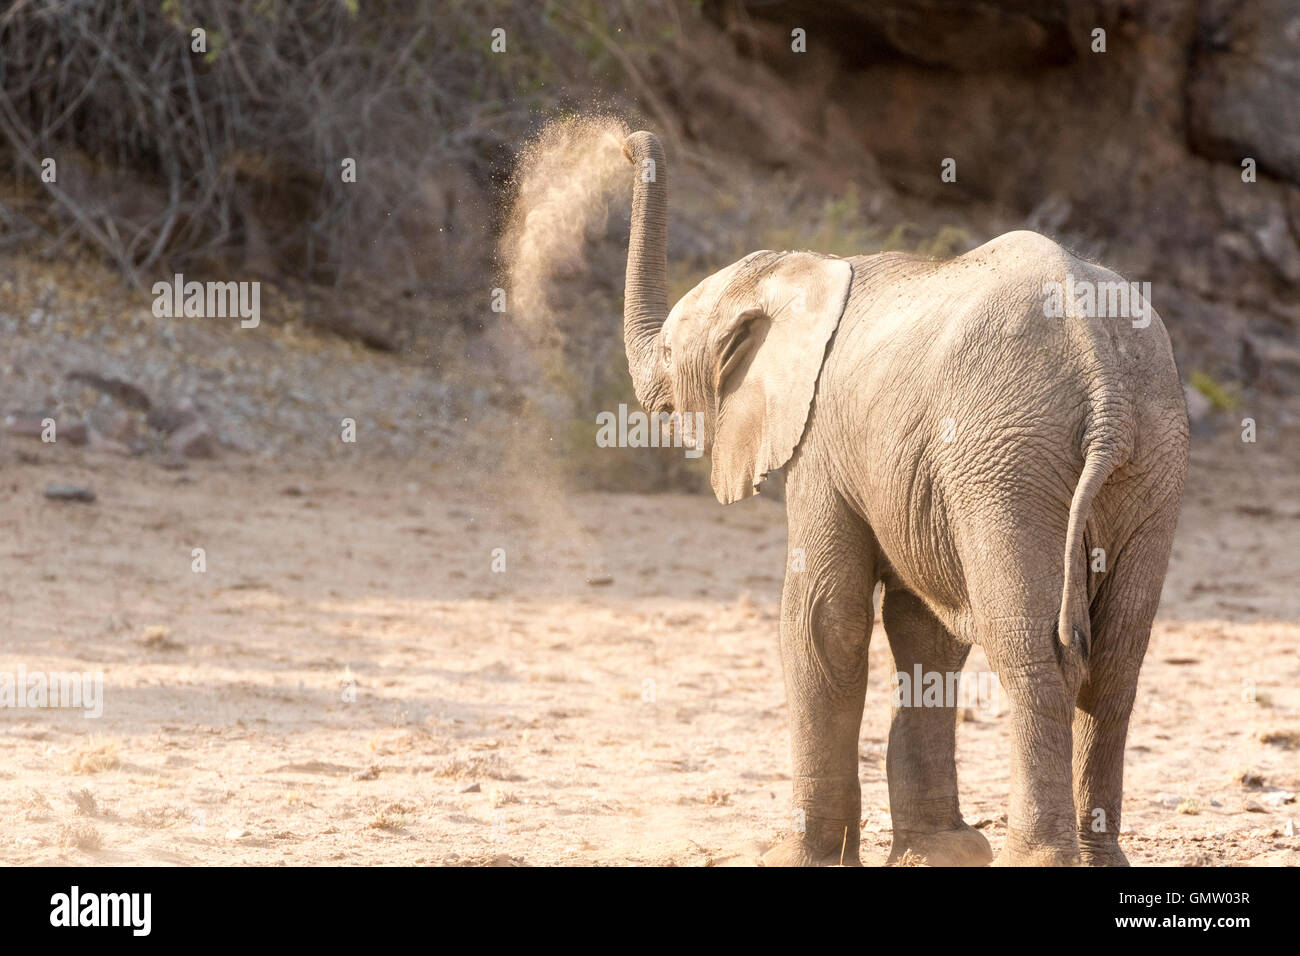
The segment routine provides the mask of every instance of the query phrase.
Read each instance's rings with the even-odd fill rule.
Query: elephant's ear
[[[719,502],[728,504],[755,494],[768,473],[787,464],[804,432],[827,346],[845,308],[853,274],[851,265],[843,259],[809,253],[787,253],[774,260],[759,260],[761,271],[747,291],[725,299],[722,307],[732,311],[721,323],[716,349],[717,423],[713,442],[711,482]]]

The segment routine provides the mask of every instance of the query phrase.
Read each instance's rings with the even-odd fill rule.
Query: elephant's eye
[[[663,355],[665,366],[671,366],[671,358],[672,354],[670,345],[665,341],[663,344]]]

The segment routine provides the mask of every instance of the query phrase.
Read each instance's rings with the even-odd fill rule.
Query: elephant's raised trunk
[[[634,188],[625,287],[624,332],[625,347],[636,396],[645,409],[652,412],[664,409],[671,404],[671,390],[660,356],[659,334],[668,313],[666,272],[667,266],[667,220],[668,186],[663,148],[657,138],[649,132],[641,131],[630,134],[622,150],[634,167]]]

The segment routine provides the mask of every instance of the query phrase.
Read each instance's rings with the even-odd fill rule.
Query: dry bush
[[[607,37],[620,30],[622,42],[657,28],[661,11],[608,2],[544,4],[524,10],[504,0],[472,4],[283,0],[242,5],[214,0],[71,0],[59,3],[21,0],[0,17],[0,154],[20,186],[0,208],[0,243],[58,249],[74,238],[89,242],[130,275],[151,280],[174,269],[239,268],[333,283],[368,274],[405,282],[412,290],[435,285],[447,290],[489,271],[498,214],[492,201],[509,178],[513,149],[550,114],[573,107],[583,90],[565,93],[566,80],[578,75],[594,85],[629,68],[628,55]],[[491,53],[491,32],[498,25],[507,29],[507,54]],[[57,183],[41,182],[42,159],[57,160]],[[356,182],[343,182],[343,159],[357,160]],[[194,51],[193,30],[204,29],[206,52]]]

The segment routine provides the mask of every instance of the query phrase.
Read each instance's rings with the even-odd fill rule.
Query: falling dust
[[[589,421],[592,447],[595,443],[597,404],[612,373],[626,361],[622,348],[621,299],[626,247],[625,232],[631,199],[632,170],[621,149],[630,129],[620,118],[604,115],[585,115],[551,122],[519,152],[512,184],[512,202],[499,256],[507,272],[505,321],[498,329],[498,344],[508,347],[510,377],[521,393],[523,410],[506,449],[509,472],[520,477],[534,517],[551,526],[565,526],[583,537],[584,548],[591,557],[590,581],[607,576],[598,540],[579,529],[566,502],[572,491],[558,456],[568,447],[556,434]]]
[[[534,386],[549,386],[552,395],[533,395],[549,406],[562,397],[572,400],[591,394],[581,380],[590,369],[588,360],[609,356],[592,354],[595,340],[618,339],[619,321],[611,293],[621,293],[622,268],[610,276],[608,232],[613,208],[627,215],[632,175],[621,148],[630,129],[621,120],[607,116],[584,116],[552,122],[519,153],[513,183],[513,200],[500,253],[508,271],[507,312],[512,327],[525,339],[545,378]],[[620,260],[627,247],[619,243]],[[601,262],[592,259],[604,251]]]

